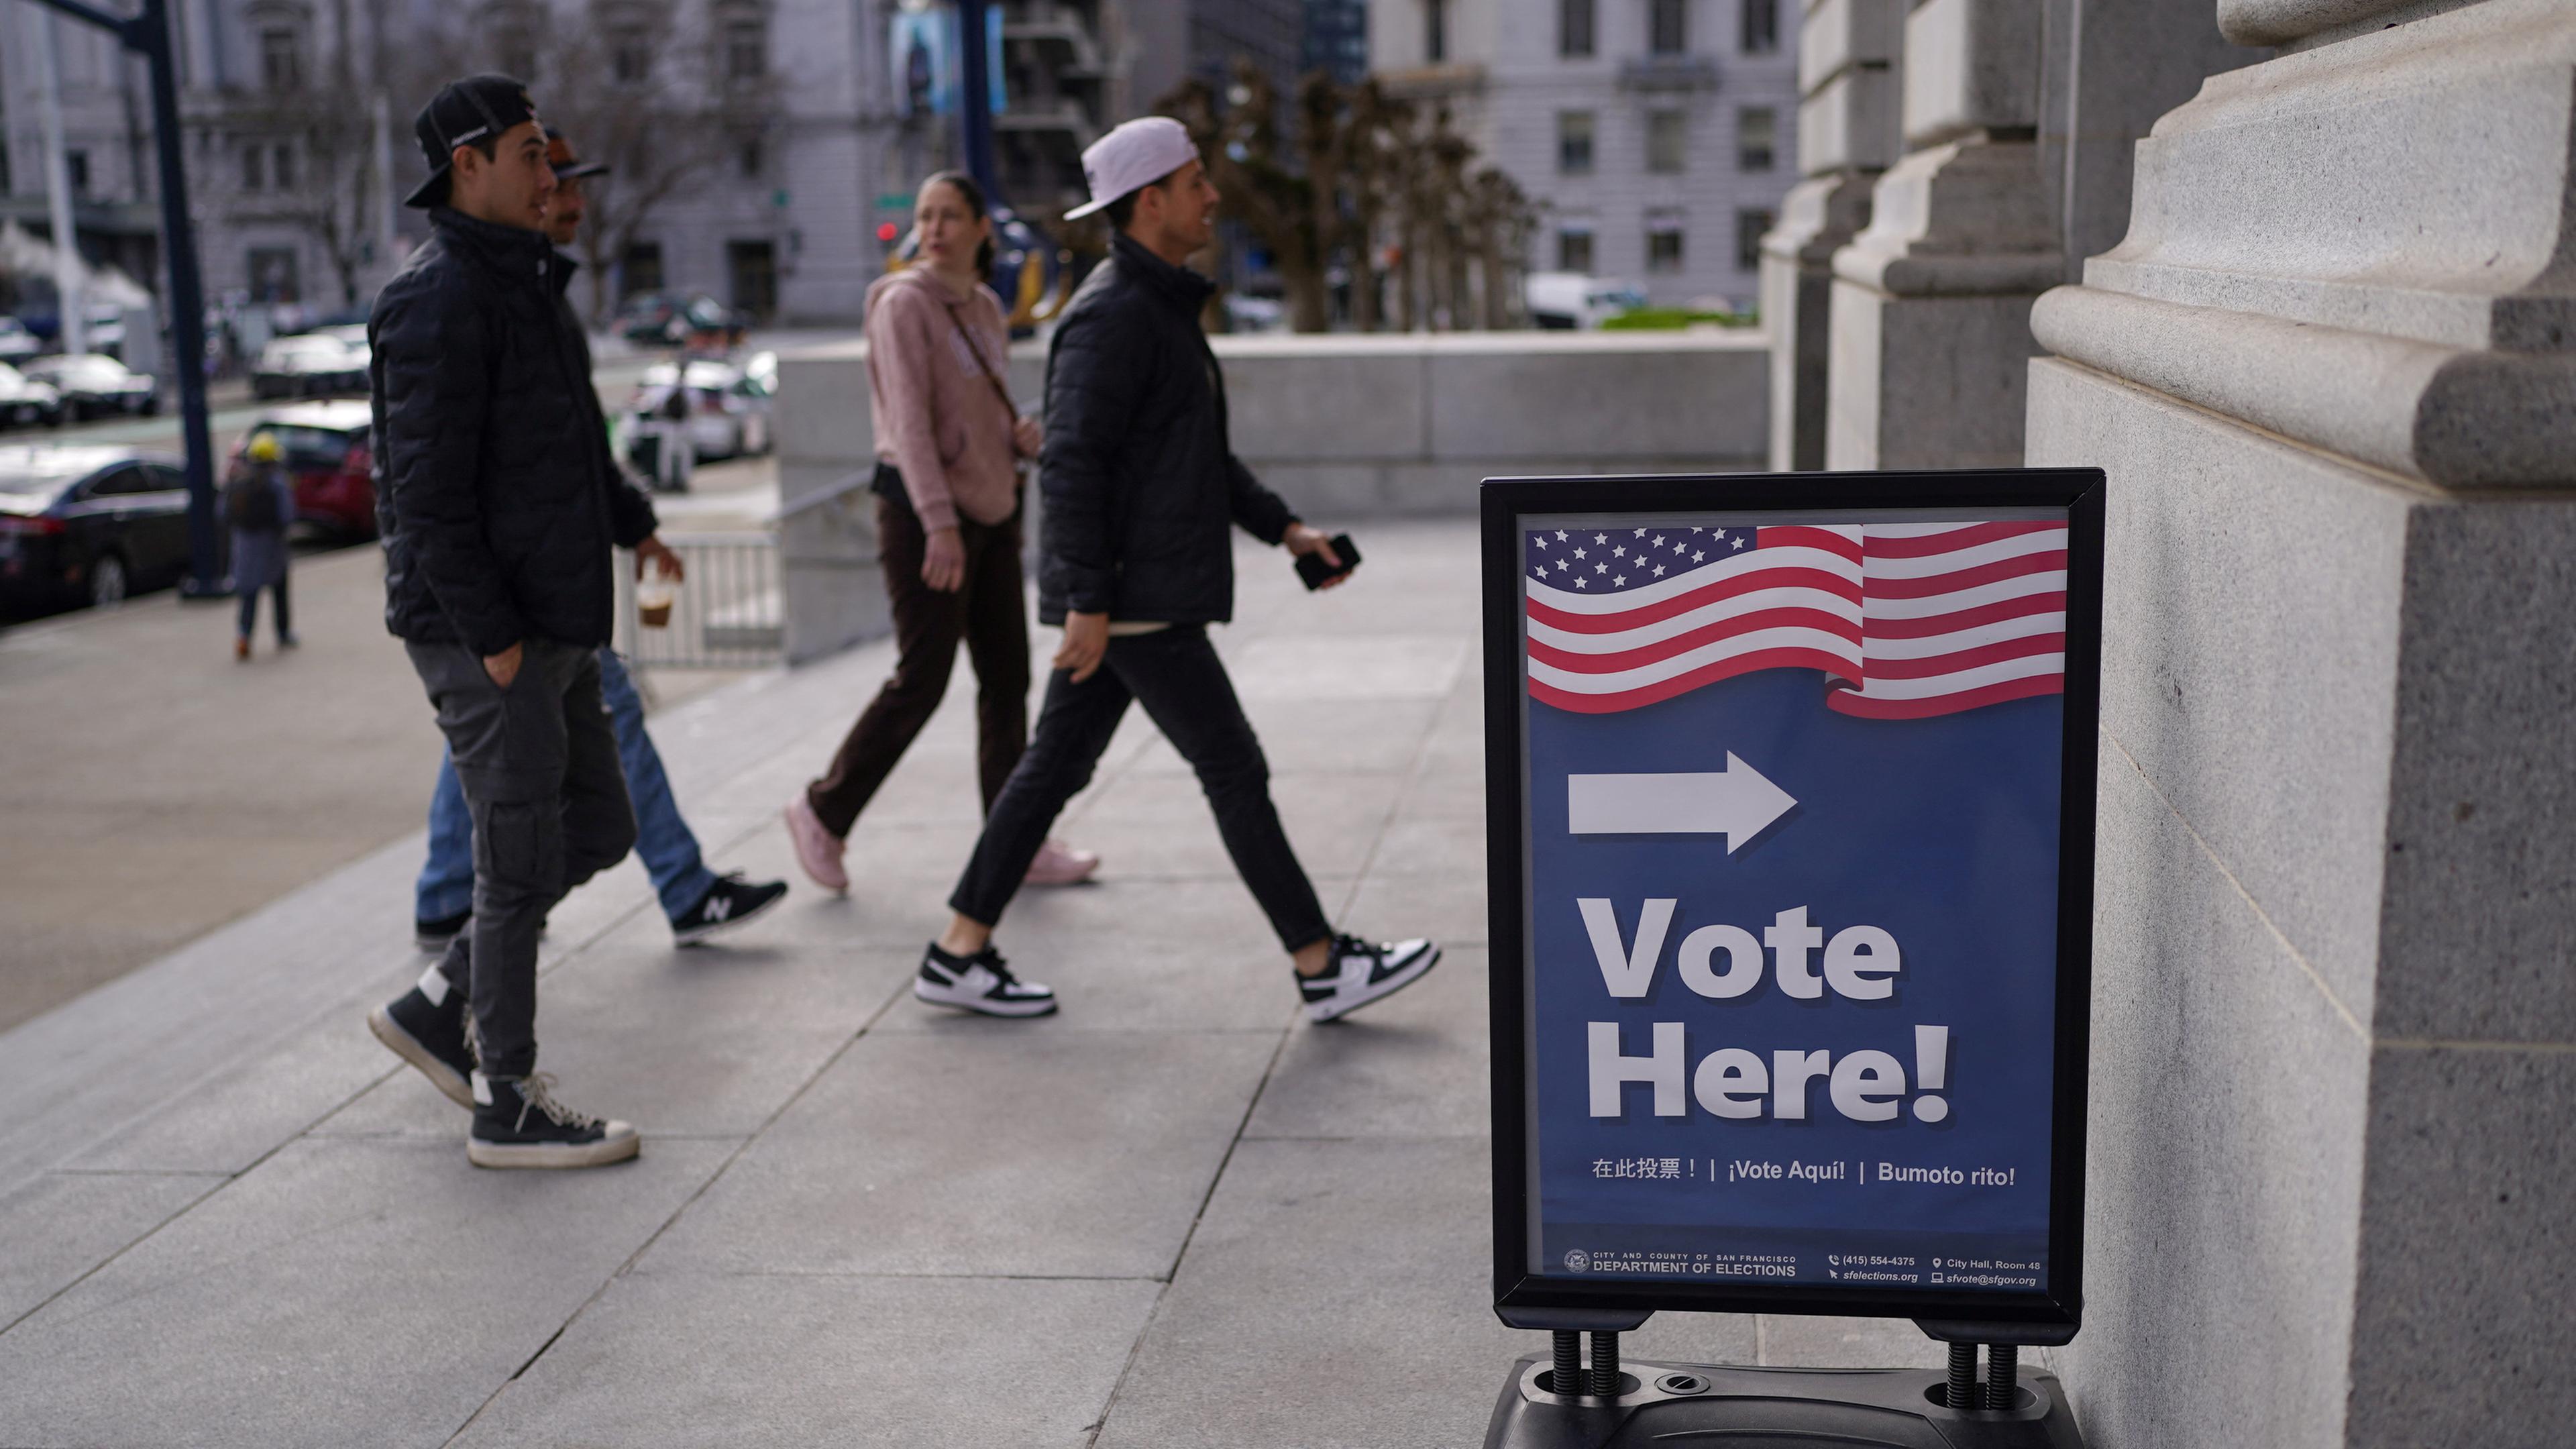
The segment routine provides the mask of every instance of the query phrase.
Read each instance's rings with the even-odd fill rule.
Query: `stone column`
[[[2567,1444],[2576,1428],[2576,833],[2576,75],[2576,12],[2560,0],[2398,5],[2382,0],[2220,0],[2218,18],[2231,40],[2282,47],[2275,59],[2214,77],[2139,144],[2128,238],[2033,309],[2046,357],[2029,365],[2029,461],[2105,467],[2110,489],[2085,1332],[2059,1357],[2095,1449]]]
[[[2061,276],[2063,261],[2039,171],[2036,142],[2041,50],[2041,0],[1919,0],[1906,20],[1902,119],[1909,153],[1876,182],[1868,227],[1832,257],[1826,467],[1834,469],[2017,465],[2021,460],[2029,303]]]
[[[1777,225],[1764,239],[1760,278],[1761,313],[1772,343],[1770,466],[1776,472],[1824,467],[1829,293],[1832,255],[1868,224],[1871,184],[1901,151],[1897,63],[1903,36],[1904,0],[1809,0],[1799,31],[1798,165],[1803,179],[1785,197]]]

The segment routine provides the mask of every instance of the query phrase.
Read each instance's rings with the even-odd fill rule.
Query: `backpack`
[[[225,512],[228,523],[234,528],[254,532],[278,532],[284,525],[275,487],[267,470],[257,468],[242,471],[227,482],[224,493]]]

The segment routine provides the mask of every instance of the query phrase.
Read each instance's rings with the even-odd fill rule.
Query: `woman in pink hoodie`
[[[944,697],[961,641],[978,677],[978,775],[987,812],[1026,746],[1030,647],[1023,594],[1020,461],[1037,456],[1042,436],[1037,420],[1020,416],[1006,386],[1008,329],[999,299],[985,283],[993,255],[993,228],[981,189],[963,173],[943,172],[926,179],[916,195],[916,264],[878,279],[866,296],[868,367],[877,456],[876,504],[884,581],[890,597],[899,653],[893,673],[844,739],[826,775],[810,783],[785,810],[790,837],[803,870],[825,889],[848,888],[842,860],[847,835],[864,807]],[[1100,858],[1049,840],[1029,870],[1031,884],[1070,884],[1089,877]]]

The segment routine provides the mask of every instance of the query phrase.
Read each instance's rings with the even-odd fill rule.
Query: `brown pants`
[[[946,694],[959,644],[964,643],[978,681],[978,771],[983,805],[988,812],[1026,747],[1030,644],[1023,592],[1020,515],[990,526],[960,516],[958,528],[965,553],[964,579],[956,592],[933,590],[921,577],[927,537],[911,507],[879,496],[877,508],[882,564],[896,629],[898,657],[892,674],[858,719],[837,752],[827,775],[808,786],[808,801],[827,831],[844,836]]]

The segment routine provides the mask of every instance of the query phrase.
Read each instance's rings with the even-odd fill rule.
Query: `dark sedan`
[[[188,497],[180,459],[168,455],[119,446],[40,445],[0,448],[0,600],[18,612],[80,603],[107,604],[178,581],[188,566]]]
[[[117,360],[97,353],[51,356],[23,366],[24,375],[55,388],[65,409],[76,421],[111,415],[150,415],[158,412],[157,382],[151,375],[132,372]]]

